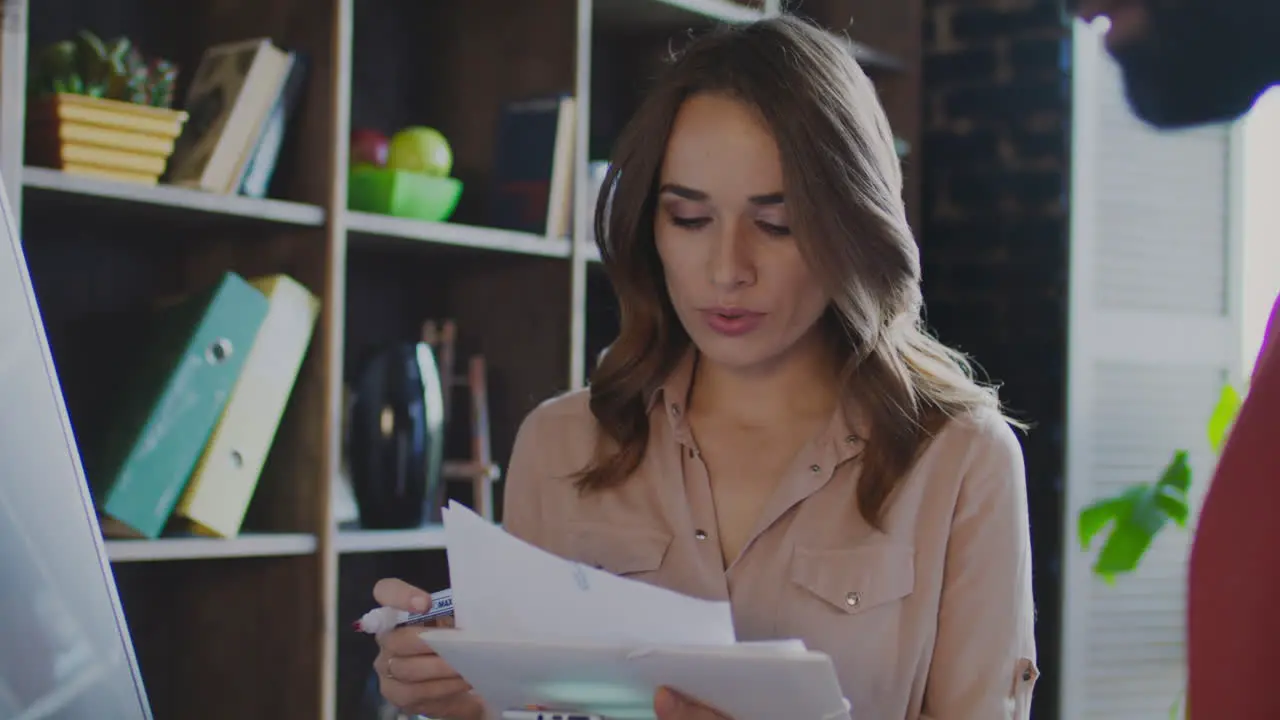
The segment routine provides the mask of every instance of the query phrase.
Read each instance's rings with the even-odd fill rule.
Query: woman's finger
[[[375,585],[373,593],[375,601],[382,606],[413,612],[423,612],[430,607],[430,594],[397,578],[385,578],[378,581]]]
[[[409,626],[379,633],[376,637],[379,646],[386,654],[394,656],[408,656],[435,655],[434,651],[419,637],[425,628]]]
[[[460,675],[455,671],[437,655],[415,656],[399,656],[384,654],[379,656],[380,664],[379,671],[382,676],[403,683],[423,683],[429,681],[460,679]]]

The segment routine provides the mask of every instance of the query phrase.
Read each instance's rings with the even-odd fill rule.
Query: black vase
[[[427,522],[439,522],[443,491],[441,474],[444,442],[443,399],[441,380],[432,349],[424,343],[394,345],[376,352],[362,365],[353,387],[354,397],[350,412],[349,465],[352,485],[359,511],[361,526],[368,529],[402,529],[418,527]]]

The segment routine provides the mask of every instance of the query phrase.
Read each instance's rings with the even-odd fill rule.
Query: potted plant
[[[1187,529],[1190,512],[1188,493],[1192,480],[1188,449],[1177,449],[1157,481],[1136,483],[1114,496],[1103,498],[1082,509],[1077,519],[1079,537],[1083,551],[1088,551],[1096,538],[1102,541],[1092,569],[1093,574],[1109,584],[1113,584],[1117,576],[1133,572],[1137,569],[1156,536],[1171,524]],[[1231,385],[1225,385],[1221,392],[1206,429],[1210,447],[1216,455],[1220,453],[1243,402],[1243,395]],[[1181,696],[1175,700],[1170,712],[1171,720],[1185,715]]]
[[[178,69],[165,59],[148,59],[125,37],[106,43],[85,29],[73,39],[57,42],[40,50],[33,58],[28,81],[28,163],[61,169],[65,172],[92,175],[154,185],[163,173],[188,114],[172,108]]]

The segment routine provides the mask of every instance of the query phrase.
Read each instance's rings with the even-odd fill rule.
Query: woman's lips
[[[758,328],[765,314],[737,308],[713,308],[701,311],[704,321],[713,332],[728,337],[738,337],[749,333]]]

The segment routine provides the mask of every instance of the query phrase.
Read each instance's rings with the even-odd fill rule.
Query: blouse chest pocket
[[[642,527],[579,521],[568,523],[568,545],[573,558],[578,562],[622,576],[633,576],[656,572],[661,566],[672,540],[672,535],[657,529]]]
[[[910,594],[914,588],[914,550],[908,545],[886,544],[840,549],[813,549],[796,547],[790,575],[791,582],[822,601],[839,615],[855,615],[872,612],[880,606],[900,600]]]
[[[847,698],[853,703],[855,714],[879,718],[881,712],[890,710],[881,703],[901,690],[894,685],[912,673],[898,669],[904,640],[903,625],[911,620],[904,608],[905,601],[915,589],[914,549],[908,545],[885,543],[835,549],[796,548],[789,568],[789,588],[779,609],[779,635],[802,638],[809,648],[827,653],[833,660]]]

